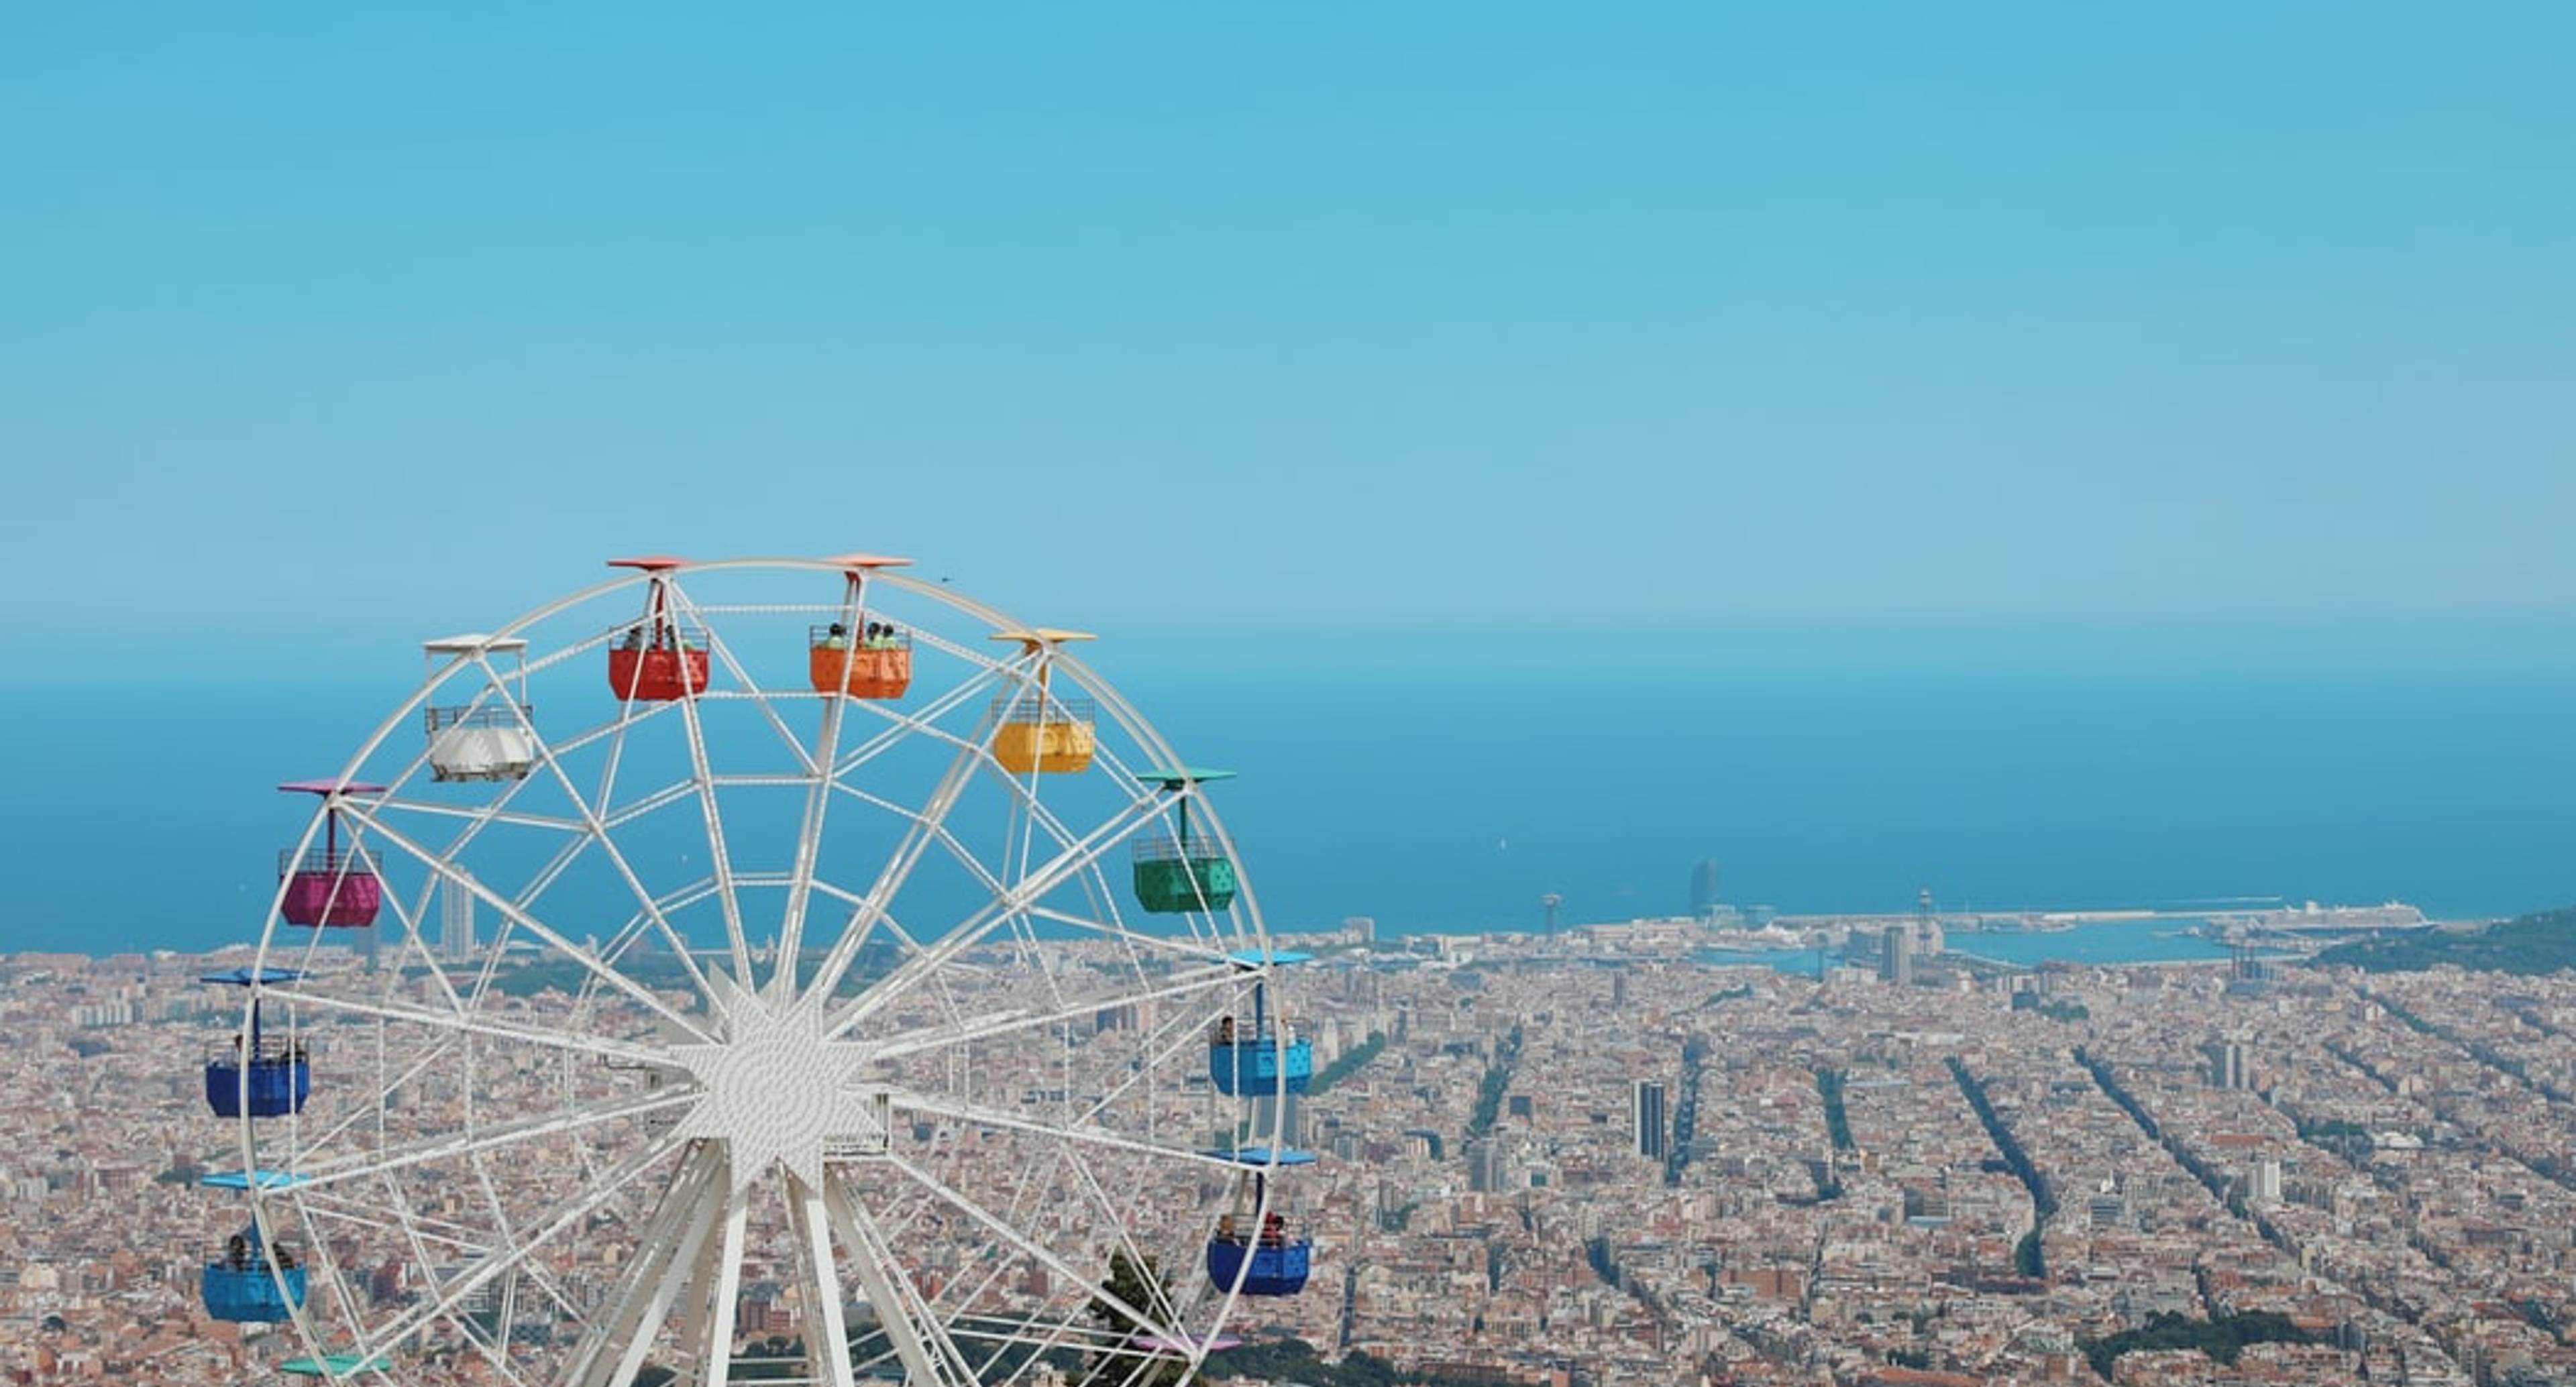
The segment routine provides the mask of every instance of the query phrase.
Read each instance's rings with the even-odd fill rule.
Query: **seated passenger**
[[[244,1235],[239,1232],[230,1236],[226,1245],[226,1256],[225,1265],[232,1270],[247,1270],[249,1265],[248,1243]]]
[[[1218,1047],[1232,1046],[1235,1042],[1235,1033],[1234,1018],[1230,1015],[1221,1018],[1218,1024],[1213,1042]]]
[[[1279,1248],[1285,1246],[1284,1221],[1277,1212],[1269,1212],[1264,1215],[1260,1237],[1260,1245],[1267,1248]]]
[[[842,623],[835,622],[830,625],[822,645],[826,650],[845,650],[849,648],[849,644],[846,627]]]
[[[1237,1244],[1240,1240],[1234,1215],[1229,1212],[1220,1216],[1216,1236],[1219,1241],[1230,1244]]]

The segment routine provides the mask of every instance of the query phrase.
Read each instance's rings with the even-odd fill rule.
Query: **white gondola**
[[[526,640],[469,633],[424,642],[425,658],[433,679],[447,663],[480,659],[490,667],[490,689],[470,704],[427,707],[422,714],[429,739],[428,759],[436,781],[494,781],[526,778],[535,763],[538,747],[529,726],[533,711],[526,699]]]

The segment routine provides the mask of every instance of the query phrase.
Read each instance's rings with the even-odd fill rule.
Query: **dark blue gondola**
[[[261,1003],[255,990],[268,985],[297,980],[303,975],[293,969],[242,969],[201,976],[203,983],[254,988],[247,1045],[241,1035],[210,1052],[204,1066],[204,1089],[210,1108],[219,1118],[276,1117],[300,1112],[309,1096],[312,1079],[306,1047],[291,1038],[270,1037],[263,1032]]]
[[[1268,1016],[1266,983],[1256,982],[1253,988],[1253,1013],[1246,1024],[1229,1015],[1220,1021],[1210,1037],[1210,1075],[1218,1090],[1226,1096],[1253,1098],[1305,1092],[1315,1069],[1311,1042],[1294,1037],[1284,1025]],[[1272,965],[1288,965],[1308,961],[1312,955],[1282,951],[1267,957]],[[1238,967],[1257,968],[1265,961],[1261,954],[1245,953],[1231,956]]]
[[[1246,1296],[1287,1296],[1302,1292],[1311,1275],[1312,1241],[1292,1228],[1280,1213],[1267,1207],[1267,1172],[1286,1167],[1308,1165],[1316,1161],[1312,1153],[1282,1149],[1275,1154],[1266,1146],[1208,1152],[1212,1156],[1243,1167],[1249,1175],[1249,1210],[1225,1214],[1206,1248],[1206,1264],[1212,1286],[1220,1291],[1235,1290]]]
[[[230,1237],[216,1259],[205,1263],[201,1277],[201,1296],[211,1318],[234,1323],[278,1323],[286,1321],[305,1303],[308,1272],[285,1246],[265,1243],[256,1221]]]

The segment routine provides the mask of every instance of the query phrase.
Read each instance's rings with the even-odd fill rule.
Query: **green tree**
[[[1153,1333],[1120,1308],[1121,1302],[1167,1325],[1177,1322],[1169,1284],[1152,1256],[1137,1260],[1120,1251],[1113,1252],[1102,1288],[1108,1296],[1094,1298],[1090,1314],[1103,1331],[1102,1343],[1108,1351],[1096,1353],[1087,1380],[1098,1387],[1176,1387],[1185,1370],[1183,1361],[1175,1357],[1159,1358],[1142,1368],[1131,1351],[1135,1341]]]

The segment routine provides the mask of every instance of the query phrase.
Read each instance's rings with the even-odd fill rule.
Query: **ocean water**
[[[1596,675],[1547,666],[1378,673],[1285,669],[1226,676],[1167,666],[1119,682],[1188,759],[1241,773],[1213,791],[1271,925],[1304,930],[1367,914],[1393,932],[1537,928],[1541,892],[1561,893],[1568,924],[1681,912],[1693,863],[1716,857],[1726,900],[1799,912],[1907,910],[1923,886],[1948,910],[2172,905],[2249,895],[2363,904],[2401,897],[2447,917],[2506,914],[2576,901],[2575,675],[2429,669],[2397,675],[1981,672]],[[403,691],[326,684],[188,689],[37,687],[0,695],[9,786],[0,827],[0,949],[203,948],[246,936],[266,905],[275,853],[301,826],[274,783],[333,769]],[[2012,943],[2048,957],[2045,934]]]

